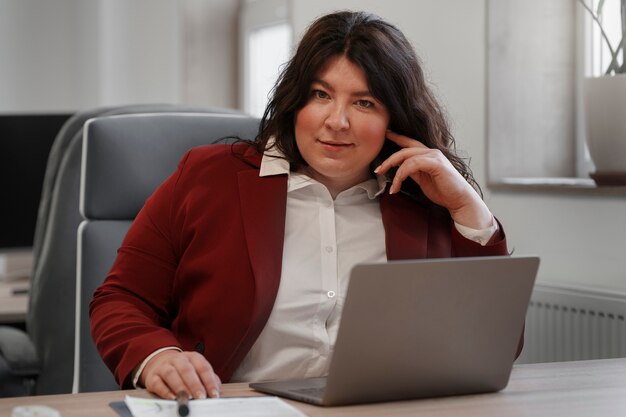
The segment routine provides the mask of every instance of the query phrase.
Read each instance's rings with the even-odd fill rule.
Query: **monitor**
[[[0,191],[2,195],[0,199],[0,251],[9,249],[32,248],[39,204],[47,161],[51,148],[57,134],[64,123],[72,114],[0,114]]]

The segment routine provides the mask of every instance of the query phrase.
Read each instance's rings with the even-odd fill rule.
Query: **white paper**
[[[219,417],[223,416],[234,417],[306,417],[306,415],[277,397],[263,396],[261,397],[244,397],[196,400],[189,401],[190,417],[200,417],[204,416]],[[176,403],[175,401],[133,397],[127,395],[124,401],[134,417],[178,417]]]

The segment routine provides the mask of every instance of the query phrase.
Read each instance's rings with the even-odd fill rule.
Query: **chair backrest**
[[[174,171],[183,154],[192,147],[212,143],[226,137],[239,137],[243,139],[253,139],[257,133],[259,120],[245,116],[227,115],[173,114],[146,114],[91,119],[85,126],[80,208],[85,220],[81,223],[78,234],[78,247],[76,340],[74,392],[83,392],[109,390],[117,387],[112,375],[102,361],[91,338],[88,311],[89,303],[93,293],[106,276],[116,256],[116,251],[134,218],[152,192]]]
[[[72,389],[74,358],[74,342],[76,256],[76,231],[82,219],[79,212],[80,169],[81,162],[83,127],[85,121],[96,116],[153,112],[167,112],[230,113],[234,110],[205,108],[168,104],[141,104],[85,110],[76,114],[66,122],[53,143],[46,170],[39,209],[33,249],[34,258],[27,323],[28,335],[35,345],[41,366],[41,371],[34,390],[38,394],[70,393]]]

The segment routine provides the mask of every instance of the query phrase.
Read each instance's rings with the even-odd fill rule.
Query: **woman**
[[[196,398],[218,397],[221,381],[240,381],[317,376],[325,374],[338,326],[350,268],[358,262],[431,257],[506,255],[505,236],[477,191],[469,167],[453,153],[454,143],[440,108],[428,88],[413,48],[397,28],[367,13],[339,12],[322,17],[312,24],[279,79],[254,143],[199,147],[185,154],[176,172],[160,186],[143,208],[125,238],[108,278],[96,292],[91,305],[92,333],[102,356],[122,387],[141,386],[166,399],[183,389]]]

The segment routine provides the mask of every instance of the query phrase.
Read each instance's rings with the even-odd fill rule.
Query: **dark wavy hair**
[[[396,132],[418,140],[430,148],[439,149],[466,180],[480,192],[480,188],[474,179],[471,171],[463,159],[456,155],[455,141],[450,132],[443,110],[428,87],[418,58],[413,47],[400,30],[375,15],[363,12],[340,11],[320,17],[309,26],[294,55],[281,72],[261,121],[255,144],[258,151],[264,151],[270,138],[275,137],[274,145],[284,155],[293,169],[307,165],[297,147],[295,139],[295,115],[307,102],[310,96],[310,88],[315,78],[331,58],[342,55],[360,68],[365,74],[371,94],[387,107],[390,117],[389,129]],[[413,181],[405,181],[402,190],[419,198],[423,194]],[[382,160],[400,148],[387,139],[378,160]]]

